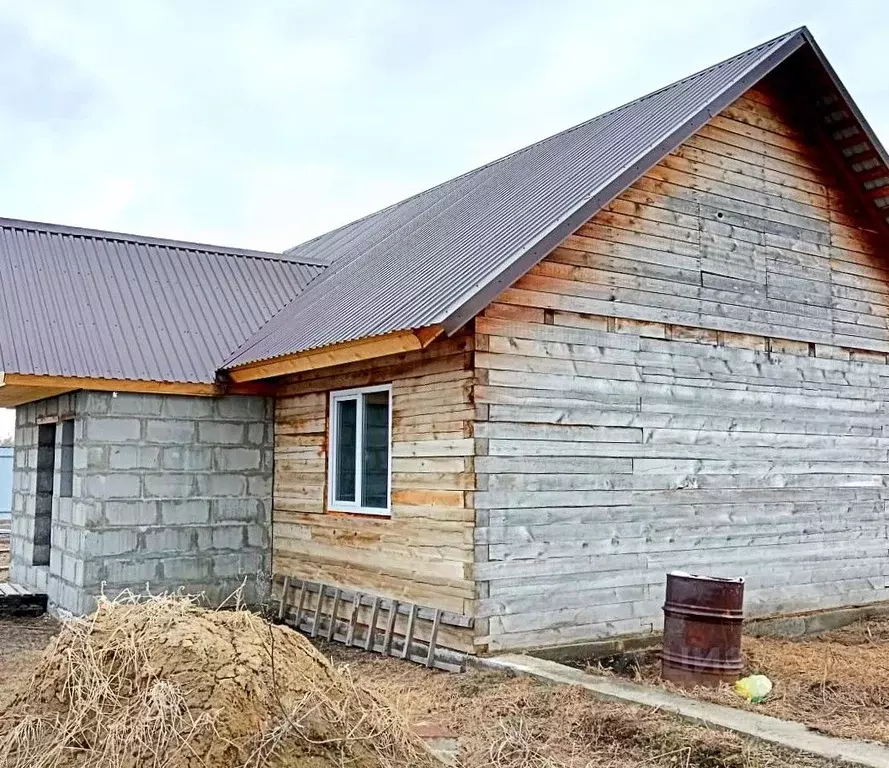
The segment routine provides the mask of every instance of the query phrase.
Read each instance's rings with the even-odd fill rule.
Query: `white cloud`
[[[854,17],[869,19],[864,28],[834,3],[800,0],[776,5],[760,0],[723,4],[704,2],[609,4],[564,0],[543,4],[528,0],[437,4],[392,0],[335,4],[273,0],[258,4],[211,0],[124,3],[96,0],[86,5],[57,0],[34,3],[0,0],[0,69],[15,86],[0,108],[0,137],[16,151],[5,158],[0,214],[256,247],[283,248],[591,116],[807,21],[879,132],[889,134],[889,101],[882,69],[882,30],[889,22],[889,5],[861,2]]]

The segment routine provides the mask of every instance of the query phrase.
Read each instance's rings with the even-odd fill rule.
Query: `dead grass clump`
[[[598,700],[578,686],[546,685],[529,678],[476,669],[461,675],[442,674],[346,651],[335,651],[339,662],[354,671],[370,689],[397,703],[400,711],[411,712],[415,720],[431,720],[460,735],[459,768],[639,768],[785,768],[792,765],[825,768],[826,762],[749,742],[734,734],[686,723],[664,712]]]
[[[889,742],[889,621],[871,623],[863,622],[846,629],[820,636],[789,640],[773,638],[747,638],[743,645],[750,673],[766,674],[775,684],[775,690],[757,710],[776,716],[804,721],[811,727],[832,735]]]
[[[102,600],[95,615],[65,622],[58,637],[50,644],[30,681],[20,687],[0,717],[0,768],[269,768],[288,766],[319,768],[348,764],[361,768],[434,765],[434,760],[395,710],[336,670],[305,639],[287,628],[274,626],[246,611],[211,611],[198,606],[196,598],[179,595],[141,596],[126,594],[113,601]]]
[[[667,689],[714,702],[806,723],[809,727],[830,735],[878,741],[889,744],[889,619],[865,621],[822,635],[789,639],[770,637],[744,637],[743,648],[746,661],[744,674],[764,674],[773,681],[774,689],[767,699],[759,704],[748,704],[727,685],[715,690],[702,688],[687,691],[660,681],[660,664],[656,653],[639,654],[615,664],[600,666],[595,671],[612,672],[649,684],[661,685]]]

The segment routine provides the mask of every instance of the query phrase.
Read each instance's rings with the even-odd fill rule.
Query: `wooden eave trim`
[[[399,331],[388,334],[332,345],[270,360],[238,366],[227,371],[229,378],[236,383],[247,382],[377,358],[400,353],[424,349],[445,332],[441,325],[435,325],[413,330]]]
[[[202,396],[214,396],[225,394],[224,388],[217,384],[207,383],[166,382],[145,380],[126,380],[80,377],[72,377],[7,373],[0,376],[0,385],[12,387],[25,387],[39,389],[64,389],[69,391],[79,389],[99,391],[112,391],[151,394],[172,394]]]

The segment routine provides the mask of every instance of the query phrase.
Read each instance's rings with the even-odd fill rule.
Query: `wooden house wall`
[[[665,574],[673,569],[746,578],[748,615],[792,612],[889,599],[887,500],[889,493],[889,263],[885,243],[875,240],[813,138],[803,131],[774,88],[764,85],[742,97],[601,212],[476,319],[476,410],[478,641],[493,649],[555,644],[651,630],[660,626]]]
[[[470,616],[474,608],[472,491],[474,487],[471,390],[471,333],[436,343],[427,350],[299,374],[284,381],[276,398],[273,527],[273,566],[276,575],[312,581]],[[329,392],[335,390],[392,382],[393,435],[392,518],[328,512],[326,507]],[[461,651],[472,648],[472,631],[443,628],[439,643]]]

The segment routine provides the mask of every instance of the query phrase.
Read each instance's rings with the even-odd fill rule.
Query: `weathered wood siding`
[[[277,396],[273,527],[274,573],[314,581],[471,616],[474,598],[472,529],[474,518],[471,495],[474,488],[471,389],[471,333],[433,344],[428,350],[301,374],[285,381]],[[393,407],[392,518],[384,518],[328,512],[326,506],[329,391],[391,382]],[[471,648],[471,631],[448,630],[439,641],[453,648]]]
[[[554,644],[648,630],[660,625],[665,573],[674,569],[747,578],[748,614],[787,612],[889,599],[886,501],[889,495],[889,253],[871,234],[816,144],[798,125],[771,87],[761,87],[735,103],[579,231],[476,319],[477,575],[479,586],[480,641],[492,649]]]

